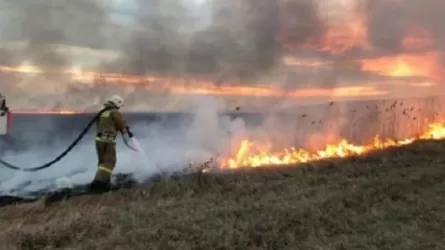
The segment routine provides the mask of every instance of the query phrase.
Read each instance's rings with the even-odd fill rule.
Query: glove
[[[134,136],[132,132],[130,130],[128,126],[126,128],[128,136],[131,138]]]

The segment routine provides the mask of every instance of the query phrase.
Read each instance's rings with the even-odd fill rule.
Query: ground
[[[48,206],[40,202],[0,208],[0,249],[185,249],[392,249],[445,249],[445,239],[443,235],[445,224],[445,141],[424,141],[398,149],[393,149],[347,160],[332,160],[295,167],[251,169],[220,175],[191,176],[180,180],[172,180],[133,190],[125,190],[98,196],[78,197]]]

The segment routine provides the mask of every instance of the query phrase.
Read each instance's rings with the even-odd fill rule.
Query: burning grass
[[[285,139],[294,137],[295,141],[291,143],[292,147],[279,148],[280,143],[274,143],[274,135],[266,136],[260,139],[245,137],[240,140],[230,147],[231,156],[223,155],[219,160],[220,165],[224,168],[258,167],[272,165],[283,165],[304,163],[336,157],[341,158],[365,154],[373,151],[385,149],[391,147],[408,145],[418,140],[439,140],[445,138],[445,115],[442,110],[445,104],[434,97],[430,97],[421,101],[399,100],[388,100],[369,103],[358,103],[346,106],[332,102],[324,106],[323,117],[317,116],[320,110],[313,112],[309,111],[295,117],[295,131],[290,131],[288,127],[276,128],[276,130],[283,129],[280,139],[284,133],[289,136]],[[288,121],[285,123],[290,125],[293,123]]]
[[[327,144],[324,149],[313,152],[306,150],[293,148],[285,149],[281,152],[272,152],[257,150],[255,143],[251,142],[247,140],[243,140],[237,153],[235,158],[228,159],[223,165],[226,168],[255,167],[260,167],[266,165],[278,165],[303,163],[336,157],[341,158],[365,154],[374,151],[392,147],[407,145],[419,140],[431,139],[436,140],[445,138],[445,126],[438,123],[428,124],[428,129],[423,133],[416,137],[407,138],[402,140],[386,139],[380,139],[378,135],[369,143],[365,145],[357,145],[349,142],[345,139],[341,139],[337,144]],[[252,155],[256,150],[258,153]]]
[[[308,163],[301,167],[277,168],[246,168],[231,172],[225,175],[209,174],[202,175],[198,182],[193,175],[180,180],[161,182],[139,189],[120,191],[100,196],[89,196],[72,199],[46,208],[41,202],[1,208],[0,219],[1,225],[0,240],[2,249],[54,249],[58,248],[83,249],[296,249],[399,249],[442,249],[445,245],[443,236],[445,199],[443,182],[445,178],[445,141],[419,141],[405,146],[343,159],[327,159],[320,162]]]

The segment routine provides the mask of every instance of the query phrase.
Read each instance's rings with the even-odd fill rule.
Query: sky
[[[232,106],[240,104],[255,106],[269,96],[272,103],[284,95],[299,103],[321,102],[330,99],[365,99],[434,94],[443,91],[440,63],[442,54],[429,45],[405,51],[401,48],[393,48],[400,42],[431,40],[427,32],[424,37],[408,36],[401,39],[399,34],[393,34],[402,21],[381,24],[381,20],[391,20],[397,17],[393,12],[386,14],[389,8],[377,6],[367,15],[376,15],[367,22],[362,13],[354,12],[358,2],[350,0],[325,0],[320,10],[322,21],[312,16],[310,6],[285,7],[276,17],[268,1],[258,0],[258,14],[252,18],[243,12],[238,12],[226,21],[228,31],[202,30],[193,31],[190,37],[165,37],[164,31],[156,32],[150,29],[153,22],[146,22],[149,27],[143,27],[142,36],[132,36],[133,18],[138,9],[135,0],[104,0],[108,5],[108,17],[120,26],[119,32],[96,37],[97,29],[85,23],[70,28],[71,39],[77,41],[98,42],[91,48],[76,49],[66,46],[51,49],[64,54],[65,58],[54,58],[52,53],[44,53],[48,46],[40,44],[30,48],[20,58],[22,64],[19,70],[27,70],[31,68],[25,61],[40,60],[44,64],[48,61],[71,68],[74,78],[83,84],[64,83],[59,79],[26,76],[11,87],[5,86],[7,81],[3,81],[5,91],[16,100],[14,105],[20,108],[35,106],[50,108],[61,105],[74,106],[79,99],[92,97],[82,97],[81,90],[91,88],[91,74],[81,72],[96,70],[94,65],[99,60],[108,67],[101,68],[101,79],[117,79],[113,74],[125,66],[131,69],[136,76],[122,77],[127,83],[93,86],[96,104],[113,89],[118,89],[128,97],[135,100],[132,105],[140,109],[175,109],[183,106],[184,95],[216,95]],[[183,71],[176,65],[196,64],[194,70],[213,66],[213,75],[205,80],[184,80],[185,77],[156,72],[162,75],[158,80],[151,80],[145,85],[137,84],[143,79],[153,77],[144,70],[148,68],[164,67],[163,62],[172,72]],[[3,8],[4,14],[0,8],[0,30],[5,34],[18,30],[5,21],[9,12]],[[195,16],[202,18],[203,1],[188,0],[188,6]],[[276,38],[270,24],[276,24],[277,17],[285,32]],[[284,54],[274,48],[275,38],[287,47]],[[176,58],[165,59],[165,50],[173,52],[182,49]],[[37,16],[35,20],[30,19],[30,25],[37,23],[36,27],[41,28],[46,25],[45,20],[38,24],[41,18]],[[52,102],[41,104],[39,98],[48,100],[49,96],[55,96]],[[156,96],[150,99],[138,94],[144,91]],[[214,48],[227,50],[222,53],[212,55]],[[41,39],[48,37],[37,32],[29,32]],[[25,98],[24,90],[32,93],[33,99]],[[124,53],[128,54],[132,61],[121,60]],[[188,61],[181,61],[188,53],[194,56]],[[81,16],[85,9],[83,4],[76,15]],[[6,65],[0,65],[2,71],[12,71]],[[0,55],[0,64],[5,63],[5,56]],[[216,67],[212,61],[215,56],[218,60]],[[91,102],[79,108],[92,107]],[[64,96],[74,96],[69,100],[64,100]],[[200,73],[191,76],[204,78]],[[274,53],[279,58],[267,57]],[[179,26],[174,32],[183,32]],[[95,16],[87,13],[88,19]],[[257,74],[250,78],[252,71]],[[387,0],[378,0],[381,4]],[[31,27],[29,31],[37,30]]]
[[[111,6],[111,8],[116,10],[115,12],[111,12],[109,13],[110,17],[110,19],[116,22],[124,25],[127,24],[131,24],[132,20],[132,17],[125,13],[134,13],[137,8],[137,3],[133,0],[109,0],[109,2]]]
[[[124,25],[127,24],[131,24],[132,20],[130,13],[135,13],[137,9],[137,4],[135,0],[104,0],[110,3],[110,7],[116,11],[114,12],[110,12],[110,16],[111,20]],[[186,0],[184,1],[188,4],[186,5],[192,9],[200,10],[199,9],[201,5],[208,1],[206,0]]]

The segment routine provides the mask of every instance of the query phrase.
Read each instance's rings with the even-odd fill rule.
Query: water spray
[[[148,163],[148,158],[146,153],[143,149],[141,145],[138,140],[134,137],[132,137],[131,140],[137,151],[143,160],[144,162],[145,167],[149,168]]]
[[[67,188],[70,189],[74,188],[74,184],[73,183],[70,179],[70,178],[65,176],[57,179],[56,180],[56,188],[59,189],[63,189]]]
[[[135,147],[136,151],[140,156],[144,163],[146,169],[149,169],[150,167],[149,163],[149,159],[146,152],[143,148],[142,146],[137,139],[133,136],[131,138],[132,143]],[[157,164],[156,167],[161,173],[165,173],[164,172]]]

